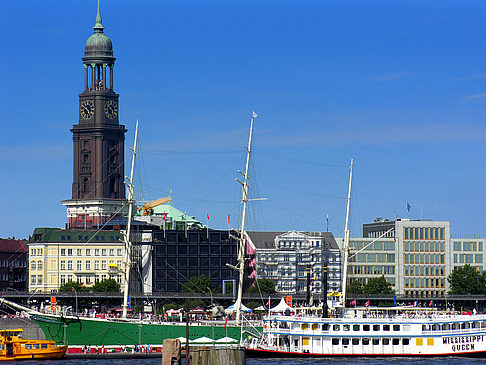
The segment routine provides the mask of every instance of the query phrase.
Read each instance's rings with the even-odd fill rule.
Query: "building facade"
[[[108,279],[115,279],[123,289],[124,282],[124,272],[125,268],[123,263],[125,251],[122,234],[118,231],[93,231],[70,230],[55,228],[36,228],[28,245],[29,255],[29,291],[48,293],[57,292],[62,284],[72,281],[89,287],[100,281]]]
[[[465,237],[463,238],[451,238],[451,242],[450,246],[452,251],[449,264],[451,271],[457,268],[460,268],[467,264],[471,266],[481,273],[486,269],[486,239],[474,237]]]
[[[15,291],[22,291],[27,290],[27,251],[26,244],[20,240],[12,239],[0,239],[0,291],[5,291],[11,289]]]
[[[323,265],[327,262],[328,274],[328,291],[338,291],[341,286],[341,267],[340,250],[332,234],[328,232],[307,232],[289,231],[287,232],[248,232],[256,251],[256,265],[257,277],[270,279],[274,281],[278,292],[284,294],[303,294],[307,292],[307,268],[310,268],[311,278],[311,293],[316,294],[322,294],[323,288]]]

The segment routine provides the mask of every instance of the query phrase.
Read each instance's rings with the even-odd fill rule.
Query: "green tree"
[[[106,279],[106,280],[99,282],[95,283],[91,289],[94,292],[120,292],[120,285],[113,279]]]
[[[451,273],[447,279],[450,285],[449,294],[458,295],[469,295],[486,294],[486,280],[485,273],[481,274],[476,270],[468,264],[467,264],[462,267],[454,269]]]
[[[393,294],[396,292],[392,289],[391,288],[391,284],[386,280],[384,276],[382,276],[378,278],[373,278],[369,279],[367,283],[363,288],[363,294]]]
[[[363,292],[363,288],[359,281],[355,280],[351,282],[347,288],[347,294],[362,294]]]
[[[204,275],[201,275],[197,277],[196,276],[190,277],[188,281],[187,282],[183,284],[182,289],[181,291],[185,293],[209,293],[209,289],[211,284],[211,280]]]
[[[275,294],[276,290],[275,289],[275,283],[274,281],[270,279],[262,278],[263,279],[259,279],[255,280],[254,285],[250,287],[247,291],[248,294]]]
[[[60,292],[70,292],[75,291],[77,292],[86,291],[86,288],[79,284],[78,282],[69,281],[64,284],[61,285],[59,289]]]

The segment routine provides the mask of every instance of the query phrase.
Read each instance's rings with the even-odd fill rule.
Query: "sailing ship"
[[[95,318],[72,315],[64,315],[41,313],[0,298],[0,302],[11,306],[19,310],[27,312],[43,331],[47,339],[66,344],[71,348],[89,346],[100,346],[117,349],[121,346],[150,345],[154,350],[162,347],[164,339],[170,339],[179,338],[184,342],[186,335],[186,322],[162,322],[127,318],[128,300],[128,291],[131,243],[130,238],[130,225],[133,209],[133,177],[138,131],[138,119],[137,119],[130,177],[128,178],[129,192],[128,197],[129,207],[128,222],[125,234],[125,277],[123,313],[121,318]],[[236,312],[236,320],[201,320],[189,323],[189,340],[198,343],[216,344],[227,343],[239,343],[242,338],[246,336],[241,329],[241,301],[243,288],[245,243],[244,233],[248,188],[248,170],[251,148],[253,121],[257,114],[253,113],[251,120],[249,142],[247,148],[247,159],[245,173],[240,172],[243,176],[242,188],[243,192],[243,211],[239,237],[234,237],[238,242],[238,260],[237,266],[227,265],[239,271],[239,282],[237,299],[235,304]],[[261,330],[261,326],[256,328]]]
[[[346,278],[349,249],[349,233],[348,224],[353,161],[351,161],[343,248],[344,254],[343,277],[343,306],[337,309],[334,318],[329,318],[325,297],[322,311],[296,311],[289,307],[282,311],[272,311],[264,318],[262,334],[245,339],[247,355],[253,357],[308,357],[373,356],[379,357],[392,356],[486,356],[486,315],[461,315],[450,312],[440,312],[433,308],[402,307],[374,308],[369,307],[346,309]],[[324,294],[328,287],[324,282]]]

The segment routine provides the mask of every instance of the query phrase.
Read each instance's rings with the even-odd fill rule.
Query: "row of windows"
[[[31,284],[34,285],[42,285],[43,281],[43,276],[41,275],[31,275]]]
[[[96,270],[107,270],[107,260],[94,260],[94,264],[93,269]],[[60,270],[73,270],[73,261],[71,260],[66,261],[61,259],[60,264]],[[83,271],[83,261],[78,260],[76,263],[76,271]],[[85,265],[85,270],[92,270],[91,260],[86,260],[88,261],[84,261]],[[122,267],[122,261],[120,260],[116,262],[116,268],[121,269]],[[115,261],[111,259],[108,263],[110,267],[115,265]],[[101,262],[101,267],[100,265]]]
[[[360,345],[360,343],[363,345],[370,345],[370,343],[373,345],[380,345],[380,340],[382,345],[390,345],[390,341],[392,345],[400,345],[400,341],[404,345],[410,345],[410,339],[406,338],[391,338],[393,339],[385,338],[371,338],[373,339],[367,338],[351,338],[351,345]],[[346,338],[338,339],[340,338],[332,338],[332,345],[339,345],[341,340],[342,345],[350,345],[350,338]],[[428,340],[432,340],[432,344],[434,339],[426,339]]]
[[[121,284],[122,280],[122,275],[119,274],[115,275],[109,275],[103,274],[101,275],[84,275],[84,277],[80,275],[76,276],[70,275],[60,275],[60,285],[64,284],[68,282],[72,282],[74,277],[74,281],[76,281],[80,284],[85,284],[89,285],[95,283],[106,280],[107,278],[114,279],[118,282],[117,283]]]
[[[352,248],[353,246],[355,251],[362,249],[367,246],[366,250],[389,251],[394,251],[395,247],[394,246],[394,242],[390,241],[377,241],[370,245],[370,242],[364,241],[353,241],[349,244]]]
[[[43,254],[43,249],[41,248],[31,248],[30,251],[30,255],[33,256],[42,256]]]
[[[464,242],[458,241],[454,241],[453,243],[453,247],[454,251],[477,251],[482,252],[483,250],[483,243],[482,241],[474,242],[476,241],[471,242],[465,241]]]
[[[404,242],[404,251],[430,252],[436,251],[437,252],[444,252],[444,248],[445,246],[444,242]]]
[[[360,277],[356,277],[352,278],[352,281],[358,281],[362,286],[366,285],[369,279],[371,279],[372,278]],[[395,278],[393,277],[385,277],[386,281],[391,285],[394,286],[395,284]]]
[[[374,262],[383,263],[394,263],[395,261],[395,254],[375,253],[358,253],[357,255],[350,258],[349,262],[361,262],[376,263]]]
[[[42,270],[43,266],[43,262],[39,260],[37,263],[35,260],[32,260],[31,263],[31,270],[37,270],[35,269]]]
[[[0,260],[0,267],[4,267],[6,268],[11,267],[9,268],[15,267],[19,268],[20,267],[24,267],[26,266],[26,262],[18,260],[13,261],[7,260]]]
[[[453,262],[455,263],[468,264],[477,263],[482,264],[483,262],[483,254],[454,254],[453,257]]]
[[[404,282],[406,288],[410,287],[423,288],[444,288],[445,286],[445,281],[442,277],[441,279],[437,278],[406,278],[405,277]]]
[[[437,266],[433,267],[429,266],[404,266],[404,273],[407,277],[408,275],[412,276],[416,275],[425,276],[444,276],[445,274],[445,267],[443,266]]]
[[[475,328],[486,328],[486,321],[481,321],[483,322],[460,322],[456,323],[432,324],[428,324],[422,325],[422,330],[425,331],[444,331],[464,329]]]
[[[97,235],[94,237],[94,241],[106,241],[108,236],[102,235]],[[72,240],[72,236],[70,235],[62,235],[61,238],[62,241],[70,241]],[[88,241],[88,236],[80,236],[80,235],[77,237],[79,241]],[[114,236],[110,236],[110,240],[113,241],[118,241],[120,240],[120,236],[118,235]]]
[[[192,246],[182,245],[179,246],[175,245],[169,245],[165,246],[156,246],[155,249],[157,255],[197,255],[236,255],[236,245],[210,245],[212,246],[204,245],[190,245]]]
[[[101,252],[101,256],[115,256],[115,252],[117,256],[122,256],[124,251],[120,248],[117,249],[113,248],[108,249],[104,248],[100,249],[99,248],[91,249],[88,248],[84,250],[85,257],[86,256],[91,256],[92,252],[95,256],[100,256],[100,252]],[[83,256],[83,249],[67,249],[61,248],[60,251],[60,256]]]
[[[404,263],[407,264],[444,264],[445,262],[445,255],[443,254],[404,254]]]
[[[444,240],[444,236],[445,228],[443,227],[404,227],[404,239],[407,240]]]
[[[358,275],[362,274],[379,275],[391,275],[395,274],[395,266],[370,265],[351,265],[350,268],[351,274]]]

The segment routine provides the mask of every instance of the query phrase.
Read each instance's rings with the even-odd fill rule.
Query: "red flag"
[[[224,328],[226,328],[228,319],[228,316],[226,316]]]
[[[230,222],[230,213],[228,213],[228,225]]]
[[[166,219],[166,212],[164,212],[163,215],[163,221],[167,220]]]
[[[267,303],[266,302],[265,307],[269,307],[270,305],[270,298]]]
[[[355,306],[356,304],[356,300],[352,300],[350,303],[351,306]]]
[[[207,220],[210,220],[210,217],[208,212],[207,215]]]
[[[370,302],[368,301],[364,303],[364,306],[367,307],[370,305]]]

